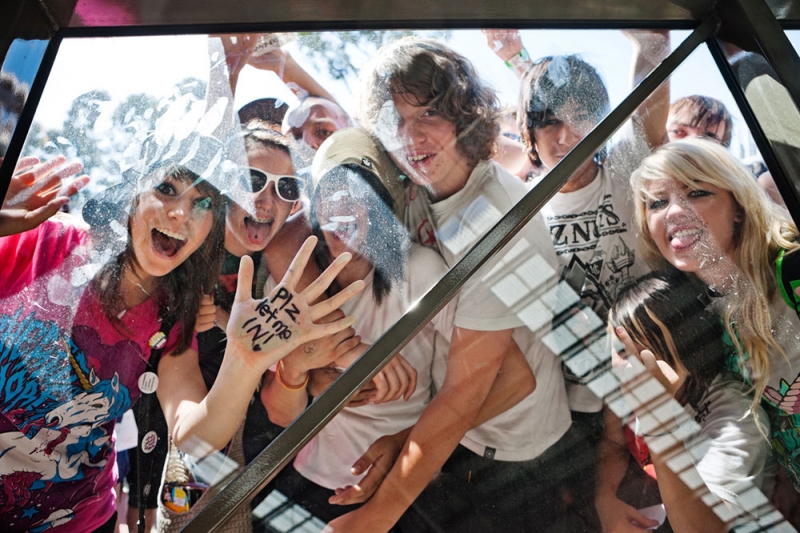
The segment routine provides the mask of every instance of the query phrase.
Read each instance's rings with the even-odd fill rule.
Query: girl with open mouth
[[[800,406],[793,400],[800,385],[800,326],[793,294],[796,285],[788,270],[798,247],[798,230],[785,211],[771,201],[746,169],[723,147],[709,140],[691,139],[667,144],[645,159],[630,179],[636,202],[636,221],[642,253],[654,268],[668,263],[682,271],[693,274],[707,286],[715,310],[723,319],[730,356],[726,366],[740,379],[755,388],[755,397],[752,411],[756,413],[759,401],[769,417],[772,429],[770,437],[777,460],[784,468],[779,470],[777,495],[782,485],[800,487],[800,451],[796,431],[800,424]],[[791,500],[797,501],[797,495],[790,487]]]

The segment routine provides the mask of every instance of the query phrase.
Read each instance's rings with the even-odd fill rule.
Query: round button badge
[[[150,347],[156,349],[160,349],[164,347],[167,341],[166,335],[162,332],[158,331],[151,336],[148,342]]]
[[[155,392],[157,388],[158,384],[158,376],[153,372],[148,371],[143,373],[138,380],[138,386],[140,390],[143,394],[149,394]]]
[[[141,447],[142,451],[147,454],[151,453],[155,448],[158,442],[158,436],[155,430],[151,430],[145,434],[142,440]]]

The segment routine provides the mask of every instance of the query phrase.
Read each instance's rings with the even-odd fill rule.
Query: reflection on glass
[[[89,41],[65,41],[24,150],[52,167],[30,160],[21,167],[5,208],[32,209],[73,193],[71,219],[60,214],[32,231],[0,239],[8,253],[2,332],[8,348],[0,390],[0,445],[17,450],[0,457],[0,466],[25,493],[0,511],[16,531],[77,520],[93,512],[99,527],[113,509],[111,427],[140,394],[157,393],[168,426],[155,431],[144,414],[127,456],[140,461],[145,443],[161,442],[161,456],[144,479],[128,474],[132,492],[150,486],[162,530],[178,530],[293,420],[479,241],[538,180],[555,167],[628,91],[668,54],[679,34],[661,31],[577,32],[458,30],[443,32],[354,32],[104,39],[92,64],[77,64]],[[252,507],[255,529],[349,531],[353,523],[383,532],[396,522],[407,530],[524,531],[532,526],[596,532],[626,522],[676,531],[699,523],[722,530],[734,523],[791,528],[770,505],[772,494],[792,498],[794,408],[792,403],[794,311],[777,296],[772,267],[779,248],[793,249],[796,230],[766,199],[730,153],[705,141],[657,147],[678,137],[703,136],[751,156],[727,90],[713,90],[697,53],[648,99],[615,137],[576,172],[537,216],[467,282],[458,295],[334,417]],[[34,513],[42,479],[85,490],[88,479],[101,480],[103,510],[87,500]],[[684,145],[710,157],[724,170],[634,172],[641,163],[680,153]],[[91,182],[61,190],[80,169],[56,155],[80,161]],[[238,531],[251,529],[251,509],[244,504],[229,525]],[[161,474],[186,466],[192,477],[180,481]],[[647,273],[668,263],[689,275]],[[784,231],[758,244],[771,220]],[[164,350],[161,365],[146,364],[152,350]],[[157,388],[140,379],[145,370],[158,373]],[[34,461],[34,479],[22,476],[19,465]],[[625,356],[620,369],[612,370],[612,353]],[[86,84],[66,77],[81,68]],[[732,174],[750,185],[725,185]],[[36,177],[37,194],[23,194]]]

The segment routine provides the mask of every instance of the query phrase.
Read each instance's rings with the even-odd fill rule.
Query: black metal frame
[[[701,43],[706,41],[720,69],[795,220],[800,220],[800,177],[787,171],[800,166],[800,154],[776,148],[775,143],[764,133],[763,120],[748,102],[740,83],[715,35],[763,55],[796,104],[800,101],[800,59],[781,31],[781,26],[763,0],[727,0],[718,2],[715,9],[673,53],[664,61],[516,206],[455,266],[428,293],[420,302],[377,341],[356,363],[269,446],[206,507],[183,531],[189,532],[216,531],[239,506],[247,504],[345,404],[396,353],[452,298],[467,279],[509,241],[518,230],[534,216],[580,166],[602,146],[635,110],[681,63]],[[63,37],[137,35],[171,33],[205,33],[210,30],[219,31],[220,27],[192,26],[156,26],[158,27],[61,29],[51,40],[11,143],[6,160],[0,171],[0,192],[5,196],[13,166],[21,150],[59,46]],[[335,22],[325,23],[284,23],[276,25],[282,30],[301,29],[387,28],[406,27],[411,24],[404,22],[376,24]],[[414,27],[476,27],[484,24],[474,21],[455,24],[451,21],[425,22]],[[265,24],[226,27],[225,31],[264,30]],[[519,21],[493,21],[492,26],[520,26]],[[600,27],[589,22],[579,25],[567,23],[558,27]],[[652,21],[651,27],[668,27],[663,21]],[[523,22],[522,26],[541,27]],[[618,25],[603,24],[604,29]],[[676,23],[668,26],[676,30]]]

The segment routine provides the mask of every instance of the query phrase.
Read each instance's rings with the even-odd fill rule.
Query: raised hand
[[[313,397],[318,397],[334,382],[341,376],[343,370],[331,366],[315,369],[311,372],[311,375],[307,390],[309,395]],[[349,407],[359,407],[368,403],[376,390],[373,381],[363,387],[354,395],[350,399],[345,406]]]
[[[396,354],[371,381],[366,387],[374,389],[369,398],[370,403],[378,404],[396,400],[402,397],[407,401],[416,389],[417,372],[401,354]],[[369,345],[361,343],[335,361],[336,367],[347,368],[368,349]]]
[[[74,195],[88,183],[89,177],[85,174],[68,183],[63,181],[80,172],[83,167],[79,162],[67,163],[66,157],[58,156],[42,164],[36,157],[21,158],[13,175],[0,212],[0,236],[15,234],[33,229],[56,213],[68,202],[70,197]]]
[[[615,330],[616,336],[623,345],[625,350],[624,355],[617,353],[615,350],[612,355],[612,363],[616,366],[624,359],[628,359],[632,356],[636,358],[653,377],[665,388],[668,393],[674,397],[680,385],[680,379],[675,370],[665,361],[656,358],[652,351],[645,349],[639,351],[624,328],[618,326]]]
[[[222,43],[230,77],[235,80],[238,76],[242,69],[248,62],[252,55],[259,37],[259,34],[213,34],[209,37],[218,37]]]
[[[521,40],[520,35],[518,30],[502,29],[481,29],[487,41],[487,44],[498,57],[504,61],[508,61],[522,51],[523,47]]]
[[[382,436],[371,445],[352,467],[351,472],[355,475],[367,474],[357,484],[335,489],[335,495],[329,499],[329,503],[337,505],[348,505],[365,502],[374,494],[390,470],[402,450],[411,428],[409,428],[395,434]]]
[[[352,327],[348,327],[332,335],[328,335],[299,346],[282,360],[282,374],[295,376],[304,375],[311,370],[326,367],[360,343],[360,338]],[[336,309],[330,314],[317,321],[320,324],[327,324],[346,318],[342,310]]]
[[[238,285],[227,329],[228,347],[233,348],[246,363],[261,374],[300,345],[347,329],[355,323],[355,317],[347,317],[325,323],[320,320],[331,313],[364,288],[364,281],[358,280],[334,296],[312,305],[323,293],[350,259],[350,254],[342,254],[313,282],[303,291],[298,293],[296,288],[317,241],[316,237],[309,237],[300,249],[281,282],[267,297],[261,300],[254,300],[250,294],[253,274],[253,260],[246,256],[241,259]]]

